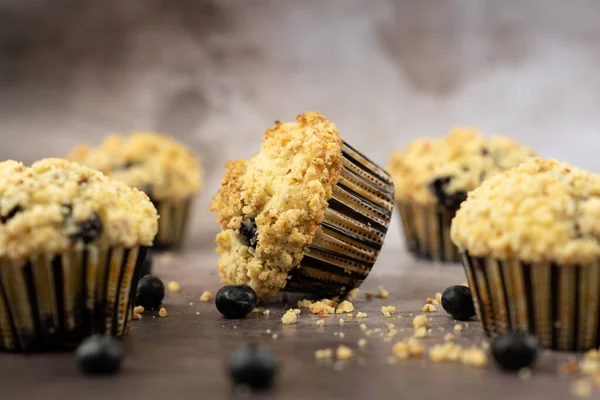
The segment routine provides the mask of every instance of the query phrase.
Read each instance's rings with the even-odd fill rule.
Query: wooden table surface
[[[368,319],[347,319],[343,326],[338,325],[339,316],[328,316],[323,328],[316,328],[316,317],[304,310],[295,326],[283,326],[280,318],[286,308],[283,300],[259,307],[272,310],[269,316],[255,313],[242,320],[227,320],[221,317],[212,303],[201,303],[198,298],[205,289],[214,292],[220,287],[216,273],[216,256],[208,249],[183,252],[179,255],[155,256],[155,273],[165,281],[176,280],[182,284],[181,293],[168,293],[165,302],[169,317],[162,318],[145,315],[141,321],[132,321],[132,329],[126,340],[126,357],[122,373],[113,377],[88,379],[79,373],[71,354],[28,355],[0,354],[0,395],[2,399],[64,398],[85,399],[214,399],[239,397],[248,394],[233,392],[225,368],[226,357],[240,344],[250,342],[267,343],[277,354],[283,366],[272,391],[254,396],[258,398],[287,399],[484,399],[570,399],[570,385],[575,377],[560,377],[557,371],[560,363],[573,355],[542,352],[530,380],[521,380],[515,375],[502,373],[492,363],[481,369],[463,365],[433,363],[426,355],[392,365],[388,363],[394,342],[412,335],[411,314],[418,314],[426,299],[450,285],[466,282],[461,267],[416,262],[402,251],[384,250],[374,270],[354,302],[356,309],[368,313]],[[315,349],[336,348],[342,343],[355,349],[355,358],[341,365],[341,369],[315,361]],[[443,337],[456,323],[439,307],[439,311],[429,314],[433,327],[431,337],[422,341],[427,347],[443,342]],[[395,323],[399,334],[389,343],[376,334],[371,335],[364,350],[358,350],[357,341],[366,335],[358,326],[364,322],[369,328],[386,330],[386,323]],[[459,344],[480,344],[485,338],[478,322],[472,321],[456,339]],[[388,298],[367,300],[363,292],[376,290],[381,285],[391,292]],[[386,319],[380,313],[381,305],[394,305],[403,319]],[[267,328],[278,335],[276,341],[266,332]],[[334,332],[343,332],[345,337],[336,336]]]

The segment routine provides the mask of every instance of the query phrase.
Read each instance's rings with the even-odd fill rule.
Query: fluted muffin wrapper
[[[390,222],[393,210],[394,194],[393,184],[390,177],[386,172],[350,146],[344,142],[343,151],[343,166],[340,178],[328,203],[324,219],[311,245],[306,252],[299,267],[290,273],[288,282],[283,291],[304,293],[317,296],[332,297],[345,294],[350,290],[359,286],[369,274],[381,250]]]
[[[415,204],[408,202],[397,201],[396,204],[399,211],[403,230],[405,235],[408,250],[418,258],[432,261],[447,262],[460,262],[461,258],[458,250],[451,240],[450,233],[451,222],[455,214],[438,204],[428,205]]]
[[[600,346],[600,260],[588,265],[564,266],[548,263],[526,263],[516,259],[502,259],[473,257],[463,252],[462,257],[474,301],[477,314],[487,334],[493,336],[508,332],[528,332],[536,336],[543,347],[550,349],[565,351],[583,351]]]
[[[160,217],[158,231],[154,241],[153,250],[159,251],[176,250],[182,247],[185,236],[190,215],[190,211],[193,197],[177,201],[158,201],[152,200],[157,210]]]
[[[64,254],[37,257],[22,261],[0,261],[0,350],[28,352],[70,349],[92,334],[121,336],[127,333],[132,315],[140,272],[147,248],[143,247],[125,248],[121,247],[103,248],[88,245],[85,249]]]

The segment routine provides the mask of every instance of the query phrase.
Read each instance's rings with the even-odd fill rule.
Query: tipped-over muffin
[[[438,139],[421,139],[410,144],[404,151],[394,153],[391,157],[388,169],[394,181],[396,201],[401,214],[404,229],[410,251],[422,258],[446,261],[458,261],[458,255],[450,240],[449,233],[450,222],[469,192],[477,187],[487,178],[516,166],[535,155],[530,149],[522,146],[510,139],[502,137],[485,138],[475,129],[454,128],[446,137]]]
[[[219,267],[222,282],[229,284],[249,284],[262,299],[276,295],[280,289],[310,293],[342,293],[359,285],[369,272],[379,252],[391,215],[393,188],[391,182],[385,173],[343,142],[337,128],[318,112],[300,114],[295,123],[276,122],[274,127],[266,131],[260,153],[248,160],[240,160],[227,164],[221,187],[211,206],[223,231],[217,235],[217,250],[220,254]]]
[[[492,334],[513,330],[529,331],[536,334],[545,347],[566,350],[582,350],[600,345],[599,317],[600,297],[600,175],[589,173],[569,165],[552,160],[533,159],[516,168],[491,178],[469,194],[452,223],[452,239],[461,251],[480,317],[487,331]]]
[[[68,158],[102,172],[108,176],[144,191],[151,199],[161,215],[159,230],[155,245],[157,249],[179,248],[183,239],[191,200],[200,190],[203,183],[203,173],[200,163],[192,151],[171,137],[152,133],[133,132],[128,136],[108,136],[98,148],[93,148],[88,145],[80,145],[72,151]]]

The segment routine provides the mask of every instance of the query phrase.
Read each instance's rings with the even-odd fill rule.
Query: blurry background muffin
[[[150,197],[160,215],[159,230],[154,245],[154,249],[175,249],[180,247],[185,233],[191,201],[200,190],[203,183],[203,172],[198,159],[187,147],[168,136],[151,133],[133,132],[127,136],[108,136],[99,147],[95,148],[85,144],[74,149],[67,158],[95,169],[110,177],[142,190]]]
[[[409,250],[420,258],[445,261],[459,261],[458,253],[450,238],[450,222],[469,192],[477,187],[486,179],[496,173],[504,171],[518,165],[536,154],[529,149],[520,145],[508,138],[498,137],[485,138],[477,130],[470,128],[455,128],[443,139],[420,139],[409,145],[404,151],[394,153],[391,157],[388,169],[395,183],[396,200]]]

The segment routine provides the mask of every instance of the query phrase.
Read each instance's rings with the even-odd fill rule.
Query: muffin
[[[297,116],[295,123],[276,122],[274,127],[266,131],[260,152],[248,160],[238,160],[227,164],[222,184],[211,205],[222,230],[216,237],[220,276],[224,284],[249,284],[262,300],[275,296],[280,290],[324,296],[337,296],[359,286],[369,273],[381,249],[389,224],[393,207],[393,184],[389,176],[380,168],[343,141],[337,128],[318,112],[308,112]]]
[[[44,159],[28,167],[16,161],[0,162],[0,349],[7,351],[44,351],[73,347],[92,333],[119,336],[126,334],[132,313],[135,293],[141,265],[157,231],[157,212],[145,194],[122,183],[110,179],[98,172],[64,160],[56,159]]]
[[[121,181],[146,193],[154,204],[160,216],[159,229],[153,248],[157,250],[172,250],[180,247],[184,237],[192,200],[200,190],[203,183],[203,172],[196,156],[187,148],[172,138],[158,134],[135,132],[126,137],[118,136],[110,136],[97,148],[92,148],[88,145],[79,145],[67,158],[97,170],[114,179]]]
[[[460,250],[479,318],[488,334],[494,335],[510,331],[522,331],[534,333],[544,347],[561,350],[584,350],[600,346],[600,176],[551,160],[534,159],[510,171],[491,178],[471,192],[452,222],[452,239]]]
[[[484,138],[476,129],[454,128],[446,137],[438,139],[421,139],[410,144],[404,151],[394,153],[391,157],[388,169],[395,183],[395,197],[409,251],[419,258],[436,261],[459,262],[460,258],[457,250],[450,240],[450,223],[460,205],[466,198],[468,192],[476,188],[483,181],[494,174],[507,170],[518,165],[535,155],[532,151],[507,138],[499,137]]]

